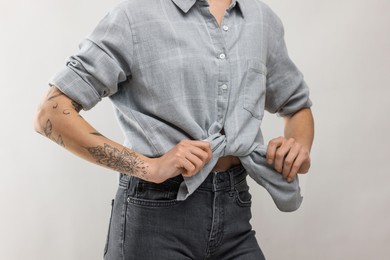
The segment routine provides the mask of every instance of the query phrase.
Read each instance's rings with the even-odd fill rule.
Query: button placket
[[[226,25],[228,24],[229,11],[225,12],[221,28],[218,24],[215,18],[211,13],[208,8],[209,4],[199,4],[198,6],[201,13],[205,18],[206,22],[208,25],[209,34],[211,38],[215,51],[216,49],[215,57],[217,60],[217,67],[215,68],[218,73],[217,79],[215,83],[216,103],[216,121],[220,124],[222,129],[224,123],[227,110],[229,97],[230,93],[230,88],[228,87],[230,83],[230,70],[229,55],[227,52],[228,49],[226,45],[225,32],[230,28]]]
[[[225,12],[223,20],[223,25],[219,30],[215,30],[216,41],[220,46],[220,51],[218,55],[220,67],[219,70],[219,75],[217,85],[217,96],[218,94],[217,103],[217,120],[223,127],[224,123],[227,110],[230,90],[228,86],[230,81],[230,67],[229,58],[226,50],[227,50],[226,42],[224,33],[227,31],[228,27],[225,23],[228,21],[229,12]]]

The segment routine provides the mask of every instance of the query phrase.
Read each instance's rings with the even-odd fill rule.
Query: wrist
[[[158,170],[157,163],[158,158],[150,158],[143,155],[140,155],[139,157],[140,161],[144,161],[143,162],[144,167],[142,172],[139,174],[141,174],[140,178],[147,181],[157,183],[160,181],[156,178]]]

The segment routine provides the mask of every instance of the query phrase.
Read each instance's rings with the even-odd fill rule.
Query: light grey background
[[[389,147],[390,75],[390,2],[386,0],[333,0],[323,1],[301,0],[294,1],[266,0],[272,9],[281,17],[285,27],[289,54],[303,72],[310,87],[316,124],[316,135],[312,153],[312,168],[308,175],[300,176],[305,199],[300,209],[292,214],[279,212],[263,188],[250,181],[253,198],[253,224],[259,242],[268,259],[297,259],[301,260],[342,259],[390,259],[387,255],[390,242],[390,192]],[[0,259],[40,259],[101,259],[109,221],[110,201],[116,193],[118,174],[82,160],[33,131],[32,119],[41,97],[47,90],[47,79],[64,64],[65,58],[77,51],[77,45],[118,0],[96,1],[62,0],[0,1],[0,84],[1,88],[0,167]],[[110,102],[107,98],[89,112],[82,112],[83,116],[102,133],[121,143],[123,138],[117,125]],[[267,114],[263,125],[266,141],[282,134],[283,124],[280,118]]]

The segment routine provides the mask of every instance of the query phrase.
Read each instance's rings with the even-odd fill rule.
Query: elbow
[[[40,134],[45,135],[45,127],[49,118],[49,113],[47,108],[47,104],[43,103],[44,104],[40,104],[37,110],[34,115],[33,122],[33,128],[36,132]]]

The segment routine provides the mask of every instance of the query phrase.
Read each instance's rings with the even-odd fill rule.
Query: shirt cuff
[[[95,89],[86,82],[73,70],[69,66],[65,66],[52,76],[48,81],[49,85],[54,85],[60,89],[63,93],[83,107],[83,110],[89,110],[97,104],[101,99]]]

